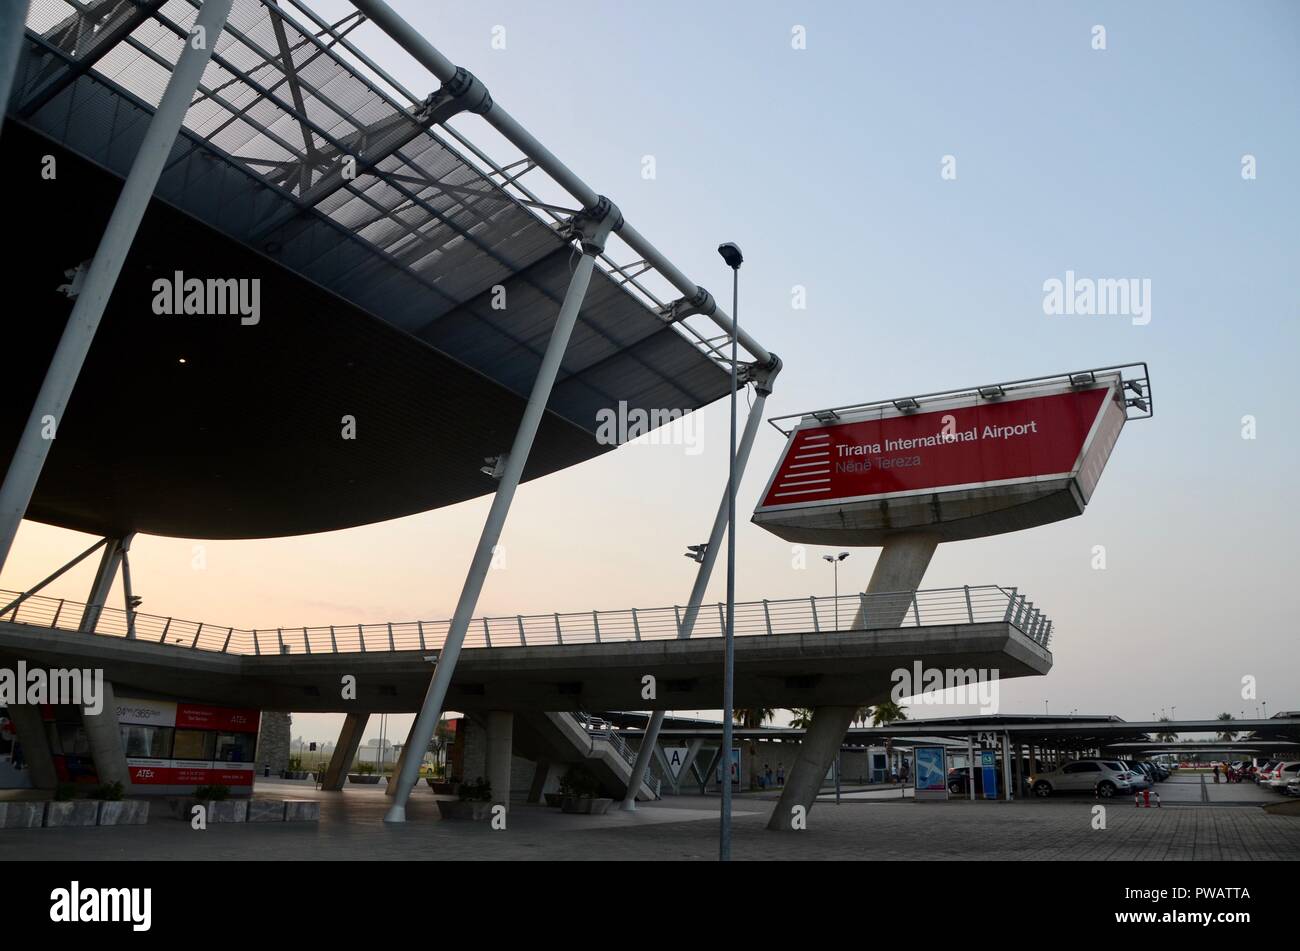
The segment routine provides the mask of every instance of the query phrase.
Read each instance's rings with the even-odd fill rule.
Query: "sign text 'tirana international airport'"
[[[772,420],[788,437],[784,452],[756,510],[753,521],[789,541],[833,545],[880,545],[892,532],[929,530],[945,540],[972,538],[1032,527],[1083,513],[1126,419],[1151,416],[1150,386],[1144,365],[1089,371],[819,411],[785,419],[798,422],[789,430]]]

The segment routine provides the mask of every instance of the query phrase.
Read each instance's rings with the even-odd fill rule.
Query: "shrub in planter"
[[[439,811],[443,818],[453,819],[482,820],[491,818],[492,805],[491,784],[480,776],[472,783],[461,783],[458,792],[458,799],[454,801],[438,800]]]
[[[426,782],[435,794],[440,795],[459,795],[461,782],[458,778],[440,779],[432,777],[426,777]]]
[[[557,792],[543,793],[546,806],[558,808],[562,806],[564,798],[563,793]]]
[[[579,814],[604,814],[614,800],[601,797],[602,788],[598,778],[584,765],[580,765],[567,771],[560,783],[561,807],[564,813]]]

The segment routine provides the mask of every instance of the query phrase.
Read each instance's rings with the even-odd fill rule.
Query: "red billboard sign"
[[[1067,478],[1077,470],[1111,388],[1103,387],[876,418],[795,430],[758,510],[765,511],[944,490],[959,490],[1036,479]]]
[[[901,532],[926,532],[950,541],[1015,531],[1080,515],[1088,502],[1131,408],[1150,414],[1147,378],[1127,380],[1118,372],[1090,372],[808,413],[789,431],[785,449],[755,511],[753,521],[788,541],[832,545],[879,545]]]

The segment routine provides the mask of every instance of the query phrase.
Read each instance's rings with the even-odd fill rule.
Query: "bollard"
[[[1158,791],[1155,791],[1156,807],[1161,809],[1161,801],[1159,796]]]
[[[1145,808],[1150,808],[1150,790],[1143,790],[1143,800]]]
[[[1134,800],[1135,808],[1140,808],[1141,805],[1140,800],[1140,796],[1139,792],[1135,790],[1134,795]]]

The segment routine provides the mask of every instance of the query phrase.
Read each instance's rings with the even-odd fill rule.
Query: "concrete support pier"
[[[123,746],[116,710],[115,693],[112,682],[105,680],[100,711],[93,714],[83,708],[82,719],[96,771],[101,783],[120,782],[129,795],[132,784]]]
[[[512,757],[513,712],[505,711],[488,711],[487,718],[486,778],[490,784],[493,804],[504,804],[509,809]]]
[[[333,753],[321,784],[323,790],[337,791],[342,789],[346,779],[347,773],[356,757],[364,732],[370,717],[370,713],[348,713],[346,717]]]
[[[58,783],[56,770],[48,736],[39,706],[23,704],[13,704],[7,708],[9,717],[17,732],[17,738],[22,747],[23,757],[30,772],[33,787],[44,790],[54,790]]]
[[[905,533],[891,537],[883,547],[863,599],[854,618],[853,629],[897,627],[906,615],[910,602],[906,597],[872,599],[872,595],[912,592],[917,590],[939,541],[938,536],[924,533]],[[850,706],[825,706],[815,708],[812,721],[807,730],[779,801],[768,823],[768,828],[774,830],[791,830],[800,806],[805,818],[810,812],[825,777],[841,746],[856,709]]]

